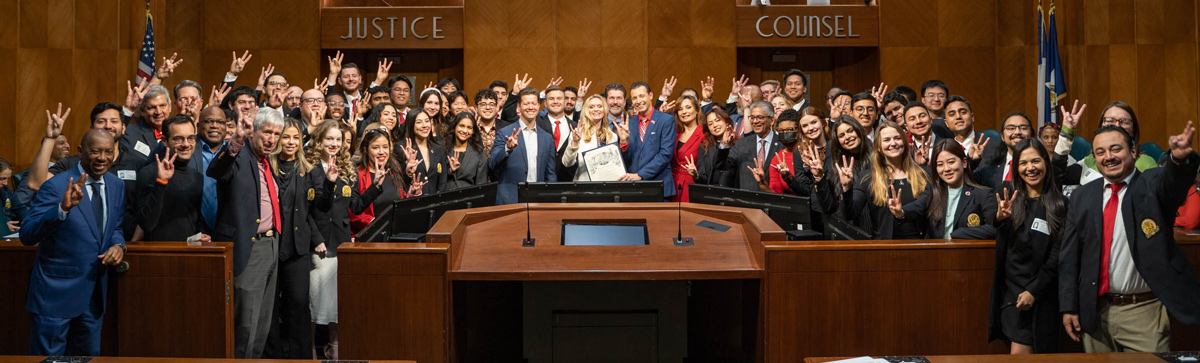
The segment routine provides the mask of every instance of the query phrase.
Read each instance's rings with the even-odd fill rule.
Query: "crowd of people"
[[[1115,101],[1102,109],[1089,156],[1077,160],[1069,155],[1087,105],[1063,106],[1059,122],[1041,127],[1020,111],[1004,116],[996,138],[976,129],[970,102],[936,79],[918,87],[880,85],[857,93],[836,87],[812,104],[807,75],[793,68],[780,79],[751,84],[745,76],[734,79],[725,100],[714,99],[714,78],[677,92],[674,77],[655,90],[649,83],[611,84],[593,93],[590,79],[568,87],[558,77],[538,91],[528,76],[517,75],[511,84],[501,79],[469,95],[453,77],[417,90],[411,78],[390,74],[391,63],[383,61],[369,84],[362,69],[339,54],[328,58],[329,76],[305,89],[265,66],[254,87],[236,85],[251,55],[234,56],[221,85],[212,85],[206,101],[202,85],[190,80],[168,81],[182,59],[165,58],[150,81],[129,85],[124,103],[99,102],[90,112],[91,127],[74,151],[61,131],[72,110],[48,110],[45,135],[30,168],[14,176],[11,163],[0,159],[5,225],[26,244],[40,244],[26,306],[34,315],[32,355],[98,355],[106,268],[122,259],[125,241],[231,241],[234,245],[236,357],[337,358],[337,248],[371,223],[377,210],[396,200],[498,182],[497,204],[517,203],[517,183],[604,180],[588,172],[584,152],[616,144],[626,169],[614,181],[660,180],[667,200],[687,202],[690,183],[810,197],[813,214],[845,219],[880,239],[996,239],[997,250],[988,337],[1010,341],[1013,353],[1051,352],[1063,332],[1092,351],[1169,350],[1169,314],[1187,324],[1200,323],[1200,281],[1174,240],[1171,226],[1195,227],[1200,219],[1197,173],[1200,159],[1192,150],[1193,126],[1166,140],[1167,150],[1158,160],[1140,151],[1139,122],[1131,106]],[[328,344],[314,344],[316,327],[328,335]]]

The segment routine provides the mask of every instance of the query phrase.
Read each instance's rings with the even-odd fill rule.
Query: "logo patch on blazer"
[[[350,197],[351,195],[351,190],[350,186],[343,186],[342,191],[342,196],[345,197]]]
[[[442,168],[440,162],[437,165],[437,173],[441,173],[442,172]]]
[[[315,192],[313,188],[309,188],[307,191],[307,200],[309,201],[313,201],[315,197]]]
[[[11,202],[9,198],[7,198],[5,199],[4,208],[8,209],[11,208]]]
[[[972,214],[969,214],[967,219],[968,223],[968,227],[977,227],[981,224],[981,220],[979,215],[975,213],[970,213]]]
[[[1150,238],[1159,232],[1159,228],[1157,224],[1151,219],[1147,218],[1142,221],[1141,226],[1142,230],[1147,238]]]

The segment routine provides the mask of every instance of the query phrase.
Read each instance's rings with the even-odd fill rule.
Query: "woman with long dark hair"
[[[1067,208],[1055,179],[1052,175],[1051,155],[1037,139],[1026,139],[1013,146],[1014,164],[1013,190],[1004,189],[996,195],[998,206],[995,223],[997,230],[995,262],[989,310],[988,340],[1005,339],[1012,343],[1010,353],[1017,354],[1052,352],[1056,350],[1057,334],[1062,328],[1062,319],[1059,313],[1057,269],[1061,235],[1065,225]]]
[[[678,202],[688,202],[688,185],[694,182],[691,173],[687,171],[686,164],[695,163],[695,159],[699,157],[699,150],[701,143],[705,140],[707,131],[700,123],[700,103],[695,97],[688,95],[680,98],[678,107],[675,112],[675,120],[676,140],[671,168],[675,183],[682,186],[670,200]]]
[[[384,102],[371,109],[367,114],[363,121],[367,125],[375,123],[380,123],[389,131],[396,127],[400,115],[397,113],[399,112],[395,106],[389,103]]]
[[[863,171],[870,168],[873,151],[870,139],[865,130],[852,116],[842,115],[831,122],[830,129],[834,133],[829,141],[833,144],[827,150],[829,164],[839,164],[845,162],[850,164],[853,175],[857,175]],[[844,191],[838,191],[839,194]]]
[[[413,183],[418,180],[422,182],[424,195],[432,194],[448,190],[450,169],[448,163],[446,150],[439,141],[432,138],[432,131],[435,127],[433,120],[424,110],[419,110],[404,124],[406,138],[398,139],[394,149],[398,165],[404,166],[404,172],[402,176],[407,183]]]
[[[967,156],[961,145],[952,139],[942,139],[933,146],[933,186],[914,202],[901,206],[900,200],[893,198],[889,200],[889,207],[895,218],[905,218],[924,215],[928,223],[925,238],[934,239],[952,238],[969,239],[994,239],[996,232],[993,225],[996,209],[996,202],[991,190],[976,183],[971,174]]]
[[[392,141],[387,132],[379,129],[373,129],[364,133],[359,148],[359,158],[356,164],[357,181],[356,186],[360,193],[365,193],[372,186],[381,189],[378,195],[362,213],[351,213],[351,234],[356,234],[368,225],[374,218],[376,205],[381,208],[396,200],[421,195],[424,182],[419,180],[408,184],[401,175],[402,171],[400,166],[392,155]]]
[[[846,220],[869,226],[875,239],[916,239],[923,238],[926,225],[923,217],[897,219],[890,211],[888,204],[893,195],[899,195],[900,203],[910,203],[928,191],[929,183],[928,173],[912,159],[912,146],[908,143],[904,132],[899,125],[886,121],[877,126],[874,142],[874,151],[870,158],[871,167],[854,177],[853,168],[849,161],[841,162],[837,166],[842,187],[845,191],[842,198],[841,213]]]
[[[484,184],[488,182],[488,170],[487,165],[488,153],[484,147],[480,133],[476,128],[475,115],[469,112],[463,112],[455,115],[450,132],[454,141],[451,147],[450,153],[447,157],[447,162],[451,172],[448,183],[448,190]]]
[[[733,122],[728,114],[719,107],[714,107],[701,118],[701,126],[707,131],[704,139],[700,142],[698,156],[695,160],[691,160],[683,166],[695,183],[702,184],[732,187],[735,180],[736,172],[731,172],[732,166],[722,164],[727,158],[731,147],[738,137],[737,132],[733,127]]]

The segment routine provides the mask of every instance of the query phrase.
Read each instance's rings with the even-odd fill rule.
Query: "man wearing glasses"
[[[754,134],[743,137],[734,144],[728,158],[727,165],[734,165],[737,170],[739,188],[752,191],[760,191],[759,183],[750,169],[760,164],[765,164],[769,161],[774,159],[775,154],[782,148],[782,144],[775,140],[775,134],[772,127],[774,123],[774,110],[772,105],[765,101],[757,101],[750,105],[747,118]]]
[[[948,87],[944,82],[935,79],[924,82],[921,88],[922,103],[927,107],[931,117],[933,117],[933,123],[936,127],[945,128],[945,113],[949,98]]]
[[[207,230],[201,213],[202,207],[204,175],[198,170],[189,166],[189,162],[196,151],[197,133],[191,117],[186,115],[175,115],[163,122],[163,143],[167,146],[162,153],[155,153],[153,162],[146,165],[139,170],[137,175],[138,187],[142,191],[136,202],[138,222],[144,233],[143,241],[185,241],[199,237],[199,241],[206,242],[211,240],[207,234],[201,233]]]
[[[1136,114],[1130,105],[1120,101],[1115,101],[1104,108],[1101,113],[1099,127],[1110,126],[1118,126],[1124,129],[1133,139],[1136,151],[1134,166],[1141,172],[1158,167],[1157,161],[1152,157],[1140,151],[1140,128]],[[1079,184],[1086,184],[1103,176],[1099,171],[1095,159],[1091,154],[1078,163],[1068,168],[1066,179],[1066,184],[1070,185]],[[1074,135],[1075,129],[1064,128],[1061,132],[1065,137],[1060,137],[1060,141],[1072,139]],[[1056,148],[1070,149],[1070,144]]]
[[[319,89],[311,89],[302,93],[299,110],[299,119],[308,127],[300,130],[303,138],[303,145],[307,145],[311,131],[315,130],[325,118],[327,106],[324,96]]]

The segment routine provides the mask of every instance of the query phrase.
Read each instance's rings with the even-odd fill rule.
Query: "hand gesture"
[[[459,158],[460,152],[454,151],[452,155],[447,157],[449,169],[452,173],[457,171],[460,166]]]
[[[431,89],[435,88],[435,84],[434,81],[431,80],[425,87],[425,89]]]
[[[1061,125],[1074,130],[1077,126],[1079,121],[1082,117],[1084,111],[1088,105],[1084,104],[1081,107],[1078,100],[1076,99],[1070,112],[1067,112],[1065,106],[1060,106],[1060,113],[1062,118]]]
[[[164,55],[162,65],[158,69],[155,75],[155,78],[162,80],[168,79],[173,73],[178,66],[178,65],[182,63],[182,59],[177,59],[177,53],[174,53],[169,60]]]
[[[63,199],[60,205],[63,211],[68,211],[80,203],[83,198],[83,186],[89,178],[87,174],[85,173],[77,180],[70,178],[68,183],[68,187],[63,196]]]
[[[572,127],[570,133],[571,131],[570,147],[574,148],[578,147],[579,143],[582,138],[582,127]]]
[[[781,177],[784,181],[789,181],[794,177],[788,165],[783,161],[785,160],[781,158],[779,162],[771,166],[776,169],[779,173]]]
[[[689,155],[684,157],[686,162],[682,166],[688,174],[694,178],[698,176],[698,170],[695,163],[693,156]]]
[[[532,81],[532,80],[527,73],[523,76],[519,75],[515,75],[514,87],[512,91],[513,94],[517,94],[521,90],[527,87]]]
[[[377,74],[375,79],[374,84],[384,86],[386,86],[386,81],[388,77],[390,69],[394,63],[386,58],[378,62]]]
[[[711,98],[714,92],[714,87],[713,87],[715,80],[711,76],[707,76],[706,80],[702,81],[701,86],[701,101],[711,101]]]
[[[1018,191],[1014,190],[1011,194],[1008,193],[1008,189],[1005,187],[1002,193],[996,194],[997,206],[997,220],[1000,221],[1004,220],[1011,216],[1013,204],[1016,195]]]
[[[260,76],[257,83],[256,90],[263,91],[267,80],[270,74],[274,73],[274,69],[273,65],[269,63],[266,67],[262,67],[260,71]]]
[[[411,146],[411,139],[407,139],[405,144],[401,146],[402,151],[404,154],[406,162],[406,174],[412,178],[415,174],[416,168],[422,161],[418,159],[419,151]]]
[[[233,137],[240,142],[250,135],[253,131],[253,124],[258,112],[258,106],[254,105],[249,109],[243,112],[239,107],[238,112],[238,127]]]
[[[247,49],[241,58],[238,57],[235,50],[232,52],[233,58],[229,70],[229,74],[235,77],[239,75],[246,65],[248,61],[252,58],[252,53],[251,55]]]
[[[118,245],[113,245],[108,248],[105,253],[97,256],[101,261],[103,265],[114,266],[121,262],[123,258],[124,249]]]
[[[832,101],[831,100],[830,113],[830,119],[835,120],[847,113],[844,105],[840,104],[836,105],[832,105]]]
[[[556,79],[552,78],[546,88],[549,88],[550,86],[561,85],[561,84],[563,80],[563,76],[562,78],[561,76]]]
[[[124,106],[131,111],[137,111],[143,98],[149,89],[148,81],[144,80],[137,86],[133,86],[131,82],[127,81],[128,94]]]
[[[850,157],[848,162],[846,156],[842,155],[842,163],[839,165],[835,165],[838,171],[840,182],[844,190],[848,190],[852,185],[854,177],[854,157]]]
[[[414,180],[410,185],[406,194],[410,197],[415,197],[423,195],[423,186],[427,184],[427,177],[422,180]]]
[[[165,153],[161,156],[157,154],[155,156],[157,168],[157,178],[167,182],[173,177],[175,170],[174,162],[177,155],[178,154],[172,155],[170,148],[165,148]]]
[[[983,153],[991,139],[982,134],[980,136],[975,140],[969,148],[968,153],[968,157],[972,160],[981,160]]]
[[[663,103],[660,109],[661,112],[670,113],[674,111],[677,103],[677,100],[673,100]]]
[[[327,55],[327,61],[328,59],[330,73],[329,75],[329,79],[336,81],[342,67],[342,63],[344,56],[340,51],[337,51],[335,55],[331,57]]]
[[[822,179],[824,171],[823,165],[824,160],[816,146],[810,143],[806,148],[802,149],[801,156],[804,164],[808,166],[810,172],[818,182]]]
[[[373,161],[375,168],[373,172],[373,183],[377,188],[381,186],[385,178],[387,171],[387,167],[386,163],[381,163],[377,161]]]
[[[616,126],[620,144],[627,144],[630,136],[629,123],[629,115],[625,114],[621,118],[619,122],[618,120]]]
[[[888,207],[890,211],[894,217],[900,219],[904,217],[904,212],[899,193],[897,193],[894,186],[890,186],[890,191],[888,197]]]
[[[324,120],[328,105],[322,103],[317,106],[319,107],[315,110],[310,109],[305,112],[309,112],[309,119],[313,127],[318,126],[320,122]]]
[[[220,105],[222,100],[227,96],[231,89],[228,85],[223,84],[219,90],[214,84],[211,91],[210,96],[208,103],[210,105]]]
[[[747,165],[747,167],[750,171],[754,177],[759,186],[764,189],[769,189],[769,180],[765,174],[763,167],[763,161],[756,157],[753,162],[753,165]]]
[[[586,77],[581,81],[579,82],[578,87],[578,94],[577,96],[580,100],[586,98],[588,94],[587,91],[593,83],[589,81]]]
[[[724,132],[721,136],[720,143],[722,147],[727,148],[731,146],[735,140],[734,136],[737,132],[731,128],[731,124],[730,126],[725,127]]]
[[[63,125],[65,124],[65,120],[70,116],[71,108],[68,108],[64,114],[62,108],[62,103],[58,103],[58,108],[56,113],[52,115],[49,110],[46,110],[47,118],[48,119],[46,131],[46,139],[55,139],[62,134]]]
[[[672,94],[677,81],[676,77],[672,76],[664,80],[664,83],[660,93],[660,97],[661,96],[669,98]]]
[[[1020,293],[1016,302],[1015,307],[1021,310],[1028,310],[1034,305],[1035,299],[1031,292],[1025,291]]]
[[[915,146],[913,156],[914,159],[918,165],[927,165],[929,157],[929,149],[928,142],[931,136],[927,136],[923,137],[919,136],[914,137],[915,141]]]
[[[739,100],[739,104],[740,108],[745,108],[749,107],[752,103],[749,95],[745,93],[739,92],[737,96]],[[749,111],[743,114],[749,116]]]
[[[1184,160],[1193,153],[1192,140],[1196,129],[1193,126],[1193,122],[1189,120],[1181,134],[1172,136],[1169,139],[1170,150],[1173,159],[1177,162]]]
[[[735,78],[734,77],[730,95],[734,97],[737,97],[748,82],[750,80],[743,74],[739,78]]]
[[[872,87],[871,92],[872,97],[876,100],[877,104],[882,107],[884,98],[887,93],[888,86],[885,83],[881,82],[879,86],[875,87],[875,86]]]
[[[324,95],[325,93],[326,87],[329,77],[325,77],[321,79],[314,78],[314,85],[313,89],[319,91]]]
[[[365,97],[361,97],[357,102],[357,111],[355,117],[358,119],[364,119],[366,114],[370,111],[369,100]]]
[[[325,175],[328,181],[335,182],[339,176],[339,171],[337,167],[336,160],[336,155],[331,155],[324,161],[327,166],[325,170]]]
[[[506,148],[510,150],[515,149],[518,145],[519,136],[518,136],[520,128],[519,127],[513,129],[512,135],[506,138]]]
[[[274,92],[269,99],[268,105],[274,107],[282,107],[285,103],[288,93],[287,89],[286,88],[280,89]]]

